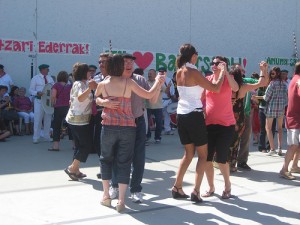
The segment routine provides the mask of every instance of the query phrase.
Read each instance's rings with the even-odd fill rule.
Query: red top
[[[113,99],[120,102],[120,107],[117,109],[104,108],[102,112],[102,125],[121,126],[131,126],[135,127],[136,126],[135,121],[135,119],[132,112],[131,103],[131,98],[119,97],[117,97]]]
[[[25,97],[17,96],[14,100],[14,107],[18,108],[19,110],[24,111],[22,110],[26,111],[30,110],[32,107],[32,103],[29,98],[30,97],[23,96]]]
[[[56,104],[54,105],[55,109],[56,107],[69,106],[70,97],[70,93],[72,86],[73,85],[67,84],[63,85],[59,82],[58,82],[53,85],[52,89],[56,89],[57,92],[56,97]]]
[[[227,77],[225,75],[224,80],[219,93],[217,93],[210,91],[206,90],[206,125],[219,124],[217,125],[228,126],[235,125],[236,122],[234,116],[232,102],[231,100],[232,96],[232,90],[229,84]],[[212,81],[214,77],[214,74],[211,75],[206,77],[209,81]]]
[[[292,79],[289,85],[288,94],[288,104],[286,116],[286,125],[287,129],[300,129],[300,76],[299,74],[295,74]]]

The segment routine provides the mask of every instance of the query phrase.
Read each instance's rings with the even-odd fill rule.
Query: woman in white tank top
[[[178,69],[176,76],[177,86],[179,94],[179,99],[177,111],[178,132],[180,137],[181,142],[184,146],[185,152],[180,164],[174,185],[172,189],[172,195],[174,199],[186,198],[190,197],[182,190],[183,177],[194,156],[195,152],[197,152],[198,158],[196,169],[196,175],[194,189],[191,194],[191,201],[196,202],[202,202],[199,192],[206,164],[207,154],[207,138],[205,121],[202,109],[203,106],[201,101],[201,97],[204,90],[205,89],[216,92],[218,93],[223,82],[223,73],[225,69],[225,64],[220,64],[219,66],[222,71],[221,75],[215,83],[208,81],[197,69],[195,65],[198,59],[198,54],[194,46],[190,44],[183,44],[179,50],[179,55],[176,61],[176,65]]]

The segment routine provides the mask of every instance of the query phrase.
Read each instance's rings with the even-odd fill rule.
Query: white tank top
[[[203,88],[197,85],[198,86],[185,87],[187,86],[177,86],[178,91],[179,95],[179,98],[177,110],[177,114],[187,114],[197,109],[201,108],[201,111],[203,106],[201,101],[201,97],[204,90]]]

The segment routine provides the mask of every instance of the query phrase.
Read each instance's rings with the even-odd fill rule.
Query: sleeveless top
[[[234,116],[232,103],[231,101],[232,95],[232,91],[227,78],[225,75],[224,80],[219,93],[217,93],[210,91],[206,90],[206,125],[219,124],[217,125],[228,126],[235,125],[236,123]],[[214,73],[213,75],[205,77],[210,81],[212,81],[214,77]]]
[[[177,110],[177,114],[187,114],[193,111],[197,108],[199,108],[198,109],[203,107],[201,100],[200,101],[203,92],[204,90],[203,88],[197,85],[198,86],[185,87],[187,86],[177,86],[180,98],[179,98]]]
[[[233,110],[234,116],[236,121],[236,125],[239,126],[243,126],[244,124],[245,119],[244,104],[244,98],[241,98],[237,99],[238,92],[234,93],[234,91],[232,94],[233,96],[236,95],[236,98],[232,98]]]
[[[114,100],[120,102],[120,105],[118,109],[112,109],[104,107],[103,111],[102,112],[102,125],[119,126],[129,126],[134,127],[136,126],[135,121],[135,119],[132,112],[131,103],[131,98],[125,98],[124,96],[126,91],[127,83],[127,78],[126,80],[126,84],[124,90],[123,97],[115,97]],[[107,95],[110,97],[106,89],[104,84],[104,89]]]

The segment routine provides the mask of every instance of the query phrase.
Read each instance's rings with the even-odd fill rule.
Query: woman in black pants
[[[68,84],[68,80],[69,74],[65,71],[60,71],[57,76],[57,83],[54,84],[52,88],[51,99],[51,101],[54,107],[53,133],[53,143],[52,148],[47,149],[50,151],[59,151],[59,146],[61,131],[62,124],[67,114],[69,109],[70,93],[72,86],[71,84]]]

